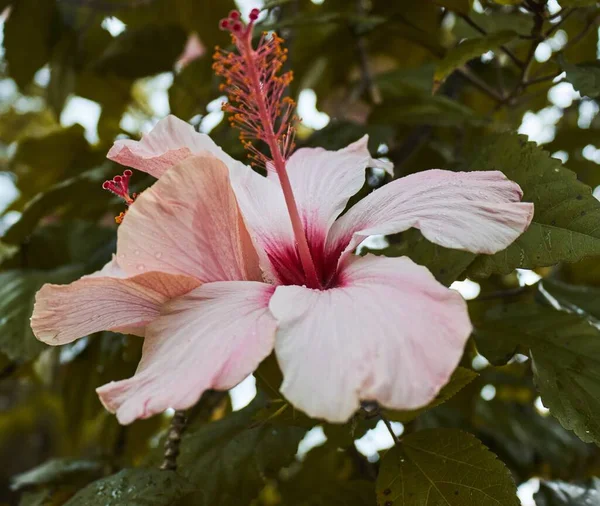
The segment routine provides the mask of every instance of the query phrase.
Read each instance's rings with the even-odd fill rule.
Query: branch
[[[175,471],[177,468],[177,458],[179,454],[180,448],[181,437],[187,425],[187,415],[186,411],[180,410],[175,412],[168,433],[164,448],[164,458],[160,468],[162,470],[170,470]]]
[[[474,21],[466,14],[462,14],[458,13],[457,15],[461,18],[470,26],[477,31],[483,35],[487,35],[487,31],[480,26]],[[499,48],[520,68],[524,68],[524,63],[509,49],[504,45]]]
[[[359,57],[362,81],[359,94],[366,89],[369,93],[372,103],[378,105],[382,103],[382,97],[379,89],[373,78],[370,70],[367,46],[365,38],[361,35],[356,34],[356,44]],[[362,0],[356,0],[356,8],[358,16],[361,16],[365,14]]]
[[[544,38],[548,38],[554,34],[561,26],[577,9],[575,8],[567,8],[560,10],[561,14],[563,11],[567,11],[564,15],[561,20],[544,33]]]
[[[496,89],[488,85],[488,84],[473,73],[466,67],[457,69],[457,72],[463,77],[470,83],[481,91],[488,95],[490,97],[498,102],[503,102],[505,99]]]

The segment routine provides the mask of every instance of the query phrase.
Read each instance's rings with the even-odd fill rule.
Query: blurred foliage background
[[[506,251],[488,258],[434,247],[414,231],[387,238],[372,238],[364,248],[383,255],[408,255],[468,298],[475,331],[458,371],[436,401],[426,409],[411,413],[362,410],[347,425],[326,425],[294,411],[278,394],[279,372],[272,357],[231,396],[208,392],[188,414],[177,471],[159,469],[172,412],[122,428],[100,405],[94,388],[133,374],[142,349],[140,338],[104,333],[52,350],[35,340],[28,325],[35,293],[44,282],[67,283],[102,266],[115,250],[115,217],[123,208],[100,184],[122,170],[104,158],[115,138],[138,138],[169,112],[191,123],[238,159],[245,156],[235,133],[222,118],[218,81],[211,72],[213,46],[230,44],[217,22],[237,5],[233,0],[0,0],[2,43],[0,51],[0,351],[0,505],[224,505],[505,505],[522,504],[544,506],[600,504],[600,381],[600,202],[600,145],[598,37],[600,10],[593,0],[318,0],[239,1],[242,11],[264,6],[260,26],[285,36],[295,77],[291,92],[300,105],[299,144],[337,149],[369,132],[371,151],[394,161],[397,177],[435,167],[460,170],[501,170],[520,184],[537,209],[531,229]],[[373,169],[357,199],[389,180]],[[138,192],[153,181],[137,172],[133,181]],[[401,439],[394,445],[383,418]]]

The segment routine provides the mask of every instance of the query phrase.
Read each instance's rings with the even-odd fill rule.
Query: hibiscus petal
[[[314,261],[319,271],[323,260],[323,249],[328,232],[335,219],[342,212],[350,198],[360,190],[365,180],[365,168],[370,167],[382,168],[391,173],[392,163],[371,158],[367,147],[368,135],[358,141],[339,151],[328,151],[321,148],[303,148],[295,152],[287,162],[286,168]],[[296,252],[295,241],[288,212],[274,167],[269,163],[267,179],[255,173],[239,171],[232,175],[232,182],[244,217],[259,249],[265,250],[266,254],[261,263],[263,269],[274,273],[271,277],[285,283],[302,282],[304,278]]]
[[[268,310],[268,302],[274,290],[273,286],[256,282],[219,282],[206,284],[167,305],[163,315],[148,327],[144,344],[142,359],[136,373],[132,378],[107,384],[97,390],[102,401],[109,411],[116,413],[120,423],[127,424],[139,418],[147,418],[168,408],[184,409],[193,405],[207,389],[226,390],[232,388],[255,370],[258,365],[272,350],[274,341],[275,323]]]
[[[132,275],[144,271],[157,271],[192,276],[203,282],[251,279],[261,279],[257,256],[238,209],[236,199],[230,185],[227,167],[215,157],[208,155],[188,158],[170,170],[150,188],[141,194],[131,206],[118,230],[117,254],[119,263],[127,273]]]
[[[128,140],[117,140],[107,155],[108,158],[116,162],[148,173],[155,177],[159,178],[170,168],[194,154],[208,151],[222,161],[229,167],[239,166],[244,167],[241,163],[233,159],[214,143],[208,135],[196,132],[192,126],[172,115],[170,115],[157,123],[151,132],[143,136],[140,141]]]
[[[287,170],[301,216],[304,222],[306,235],[310,238],[323,239],[322,233],[327,232],[335,220],[344,209],[349,199],[361,189],[365,181],[365,168],[370,167],[381,168],[393,175],[393,164],[382,160],[373,159],[368,150],[368,135],[364,135],[361,139],[338,151],[329,151],[322,148],[303,148],[296,151],[287,162]]]
[[[260,259],[260,265],[267,279],[276,282],[303,280],[303,271],[292,270],[300,264],[296,252],[294,234],[282,191],[279,183],[269,178],[265,178],[253,170],[231,172],[231,183],[236,195],[238,203],[255,245]]]
[[[340,287],[323,291],[313,290],[298,286],[282,286],[277,288],[269,307],[278,324],[275,351],[284,376],[281,392],[292,404],[309,415],[333,422],[343,422],[350,418],[363,400],[377,401],[387,407],[398,409],[414,409],[429,403],[448,380],[459,361],[471,330],[466,304],[459,294],[440,285],[428,270],[405,257],[397,258],[374,257],[370,255],[362,258],[355,257],[345,266]]]
[[[142,335],[146,325],[159,315],[161,306],[169,299],[185,294],[200,284],[193,278],[156,272],[150,272],[129,278],[111,277],[101,274],[110,269],[106,268],[91,276],[86,276],[68,285],[45,284],[37,293],[31,324],[34,333],[39,340],[51,345],[61,345],[98,331],[110,330]]]
[[[507,247],[527,229],[533,216],[533,204],[520,201],[523,195],[520,187],[498,171],[466,172],[454,172],[442,170],[429,170],[397,180],[375,191],[354,206],[333,225],[327,244],[328,251],[352,251],[366,236],[378,234],[394,234],[416,226],[430,242],[446,247],[465,250],[477,253],[493,254]]]

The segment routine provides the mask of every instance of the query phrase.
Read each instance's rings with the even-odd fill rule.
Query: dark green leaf
[[[28,202],[23,210],[21,218],[7,230],[3,239],[6,243],[18,244],[24,241],[33,231],[41,219],[51,213],[57,213],[60,209],[66,212],[75,211],[78,217],[85,217],[87,213],[95,210],[104,212],[110,202],[110,196],[107,192],[102,190],[101,185],[112,173],[111,169],[100,168],[87,171],[80,175],[61,182],[53,186],[45,192],[37,194],[32,200]]]
[[[216,506],[242,504],[250,504],[252,500],[256,499],[265,484],[265,479],[276,476],[280,469],[293,461],[297,450],[298,444],[307,431],[298,427],[277,427],[267,424],[254,425],[253,416],[260,409],[266,405],[264,396],[260,395],[250,405],[239,412],[235,412],[219,421],[190,428],[183,437],[181,447],[181,454],[178,461],[182,475],[186,477],[202,491],[198,496],[197,506]]]
[[[592,478],[584,483],[569,483],[558,481],[545,481],[541,482],[539,491],[535,494],[534,498],[537,506],[595,506],[600,504],[600,479],[596,478]]]
[[[21,192],[20,198],[12,207],[19,208],[39,192],[45,190],[50,186],[85,169],[90,157],[90,147],[84,136],[84,130],[80,125],[76,124],[67,128],[57,128],[38,136],[25,138],[20,141],[16,151],[10,162],[11,169],[17,176],[17,183]]]
[[[546,278],[540,284],[540,288],[547,293],[559,303],[566,310],[581,314],[596,320],[600,320],[600,288],[587,286],[576,285],[572,285],[553,278]]]
[[[469,61],[480,56],[488,51],[497,49],[497,48],[506,44],[518,36],[514,31],[507,30],[481,37],[467,40],[462,42],[457,46],[449,51],[441,62],[437,66],[434,76],[434,88],[436,88],[457,68],[461,67]]]
[[[447,384],[441,390],[435,399],[428,405],[420,409],[409,411],[385,410],[388,417],[392,420],[405,423],[415,419],[422,413],[426,411],[442,404],[455,395],[467,385],[477,378],[478,374],[471,370],[462,367],[458,367]]]
[[[61,39],[54,48],[50,63],[50,80],[47,87],[48,103],[54,112],[57,118],[59,118],[67,99],[74,90],[75,86],[75,70],[74,65],[76,45],[77,41],[75,33],[69,31],[64,33]]]
[[[583,441],[600,443],[600,331],[579,316],[537,305],[512,304],[491,308],[481,322],[475,321],[477,345],[485,356],[495,358],[503,352],[507,356],[514,352],[519,345],[530,350],[535,381],[544,404],[566,429],[574,431]]]
[[[193,487],[183,478],[173,471],[167,471],[156,469],[126,469],[110,477],[94,482],[79,492],[64,505],[67,506],[105,506],[109,505],[146,506],[173,506],[183,497],[192,491]]]
[[[463,125],[467,123],[477,123],[482,121],[471,109],[446,97],[412,93],[389,101],[374,108],[369,118],[369,122],[396,125],[408,125],[431,124],[441,126]]]
[[[94,478],[100,477],[104,468],[104,464],[100,462],[92,460],[82,460],[71,458],[65,458],[61,459],[52,459],[26,472],[13,477],[11,487],[14,491],[26,487],[65,483],[73,483],[89,481]]]
[[[186,39],[186,34],[179,26],[173,25],[162,26],[158,25],[154,26],[150,25],[139,28],[135,28],[127,30],[117,37],[106,49],[94,66],[98,71],[124,78],[140,78],[172,70],[178,57],[183,51]]]
[[[580,92],[582,96],[587,96],[591,98],[597,98],[600,94],[600,62],[595,61],[593,62],[581,63],[576,65],[570,64],[563,60],[561,63],[562,68],[566,73],[567,80],[571,83],[576,90]]]
[[[516,487],[508,470],[503,463],[471,434],[454,429],[422,430],[405,437],[401,445],[396,446],[387,452],[382,461],[376,487],[379,504],[397,504],[405,506],[419,506],[429,504],[452,506],[519,506],[519,501],[516,495]]]
[[[467,270],[471,277],[486,277],[492,274],[508,274],[516,268],[532,269],[537,267],[553,265],[559,262],[574,262],[586,256],[600,254],[600,230],[597,226],[600,216],[600,203],[592,196],[591,189],[578,181],[574,173],[564,168],[559,160],[555,159],[532,142],[526,142],[523,136],[507,133],[492,136],[484,140],[481,148],[469,163],[469,170],[500,170],[510,179],[518,183],[524,191],[523,200],[535,203],[535,213],[530,228],[504,251],[491,256],[479,255]]]
[[[6,22],[4,30],[4,44],[6,51],[6,57],[9,67],[10,75],[22,90],[32,81],[36,71],[49,61],[53,42],[53,31],[55,27],[55,20],[56,10],[54,0],[17,0],[13,3],[11,12]]]
[[[435,3],[450,10],[463,14],[468,14],[471,8],[470,1],[468,0],[434,0]]]
[[[176,75],[173,84],[169,89],[169,103],[173,114],[185,120],[188,120],[197,114],[205,114],[207,105],[213,97],[213,90],[216,89],[210,58],[205,57],[193,61],[183,69],[180,73]]]
[[[13,270],[0,273],[0,335],[0,351],[4,353],[13,361],[26,361],[38,355],[45,345],[36,340],[31,330],[29,321],[32,313],[35,294],[44,283],[64,283],[72,281],[83,273],[80,266],[71,266],[52,271]]]

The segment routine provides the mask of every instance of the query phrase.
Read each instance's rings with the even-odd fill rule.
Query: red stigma
[[[240,14],[239,11],[235,10],[231,10],[233,11],[230,11],[229,16],[230,19],[237,20],[240,18]]]
[[[229,27],[229,22],[227,19],[223,19],[220,21],[220,25],[219,25],[221,30],[227,30]]]
[[[117,175],[111,180],[106,181],[102,184],[102,188],[109,191],[114,194],[123,199],[127,205],[131,205],[134,202],[135,194],[133,198],[129,194],[129,181],[132,174],[131,170],[128,169],[124,171],[123,175]]]
[[[253,8],[249,15],[249,19],[252,21],[256,21],[258,19],[260,12],[260,10],[256,8]]]

